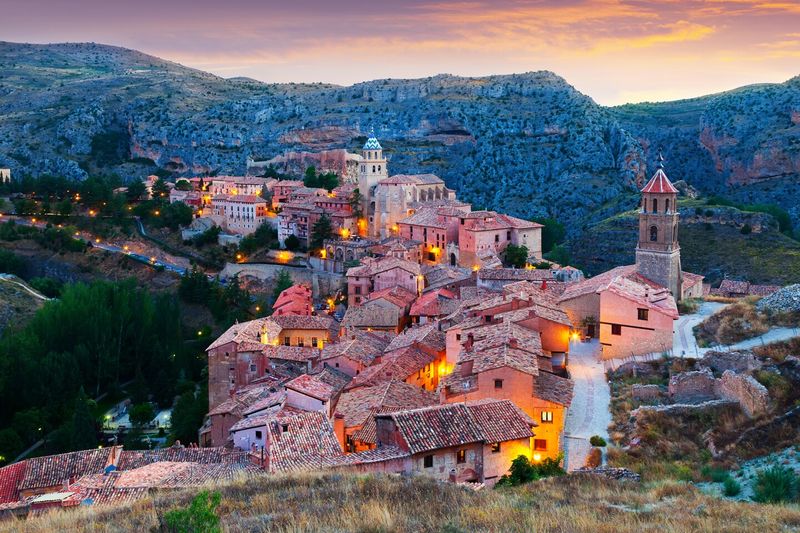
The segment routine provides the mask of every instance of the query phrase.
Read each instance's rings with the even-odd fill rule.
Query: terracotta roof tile
[[[60,485],[66,481],[90,474],[102,473],[109,463],[112,450],[117,454],[122,447],[110,447],[100,449],[88,450],[28,459],[24,477],[18,486],[18,490],[40,489]]]
[[[363,386],[373,386],[387,381],[396,380],[403,381],[435,361],[436,357],[429,354],[412,345],[386,353],[382,356],[381,361],[365,369],[350,382],[347,389],[352,389]]]
[[[392,339],[385,351],[389,352],[416,344],[420,346],[425,346],[436,351],[443,351],[446,347],[446,341],[444,332],[438,330],[437,324],[433,323],[419,326],[415,326],[404,331],[399,335]]]
[[[267,426],[267,433],[269,456],[269,469],[273,472],[284,472],[315,469],[326,466],[333,460],[343,454],[331,425],[323,413],[319,412],[306,412],[298,415],[270,421]]]
[[[573,395],[574,384],[572,380],[558,376],[548,372],[540,372],[534,378],[534,396],[566,407],[570,406]]]
[[[0,504],[14,502],[19,500],[19,496],[18,487],[24,478],[27,462],[22,461],[0,468]]]
[[[673,185],[667,177],[662,168],[659,168],[654,174],[642,190],[641,193],[672,194],[677,194],[678,190]]]
[[[436,404],[438,399],[435,395],[416,386],[397,380],[391,380],[384,383],[370,387],[361,387],[345,392],[340,398],[336,408],[336,414],[344,417],[345,427],[359,426],[364,424],[375,409],[389,408],[395,411],[420,407]]]

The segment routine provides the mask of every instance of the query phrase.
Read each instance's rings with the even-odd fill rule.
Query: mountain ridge
[[[95,44],[28,45],[0,42],[0,167],[10,166],[16,175],[58,173],[79,180],[92,173],[117,173],[127,180],[158,171],[178,175],[246,172],[248,159],[266,160],[289,151],[311,151],[343,148],[357,152],[364,135],[373,127],[391,159],[392,173],[432,172],[438,174],[468,202],[525,217],[553,216],[567,225],[572,236],[612,214],[629,209],[637,188],[653,169],[658,148],[663,149],[670,178],[686,181],[703,192],[729,195],[740,201],[777,203],[788,210],[796,222],[800,217],[796,184],[800,175],[800,76],[779,84],[759,84],[680,101],[603,107],[551,71],[472,77],[442,74],[425,78],[372,80],[345,86],[321,83],[272,84],[241,78],[224,78],[126,48]]]

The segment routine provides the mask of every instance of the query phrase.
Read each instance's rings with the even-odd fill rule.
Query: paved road
[[[0,274],[0,280],[8,283],[16,285],[23,289],[34,297],[43,301],[49,301],[49,298],[33,290],[27,286],[15,280],[14,277],[8,274]]]
[[[781,327],[772,329],[760,336],[727,346],[720,345],[703,348],[699,347],[693,333],[693,328],[709,316],[727,305],[715,302],[703,302],[695,313],[681,316],[675,325],[673,352],[676,357],[700,357],[709,351],[729,351],[749,349],[768,343],[786,340],[800,335],[800,329]]]
[[[77,232],[75,237],[91,244],[93,247],[114,253],[123,254],[143,263],[155,267],[162,267],[166,270],[183,275],[186,273],[187,269],[179,265],[164,260],[160,260],[154,257],[148,257],[125,249],[110,243],[104,242],[86,232]],[[3,217],[5,219],[14,220],[15,223],[28,226],[34,226],[38,228],[45,228],[48,223],[39,221],[35,222],[25,218],[13,216]],[[144,228],[138,218],[136,221],[144,235]]]
[[[588,343],[576,342],[571,343],[569,357],[569,370],[574,383],[574,392],[573,399],[566,418],[564,435],[565,467],[569,472],[583,466],[590,449],[589,438],[594,435],[600,435],[608,441],[608,427],[611,422],[610,405],[610,392],[605,373],[604,365],[598,360],[599,344],[596,340]]]

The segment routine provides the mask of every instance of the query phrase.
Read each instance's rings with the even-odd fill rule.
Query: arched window
[[[382,171],[381,170],[381,165],[378,165],[378,172]]]
[[[655,198],[653,198],[652,201],[652,211],[653,213],[657,213],[658,209],[658,200]]]
[[[372,171],[373,173],[376,172],[376,167],[374,164],[372,167]]]
[[[665,212],[669,213],[670,209],[670,201],[671,200],[667,199],[665,201]]]
[[[650,241],[655,242],[658,240],[658,229],[655,225],[650,227]]]

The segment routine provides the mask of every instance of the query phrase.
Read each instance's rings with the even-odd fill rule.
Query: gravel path
[[[598,359],[600,345],[596,340],[588,343],[577,342],[571,343],[569,357],[569,371],[574,383],[574,392],[573,399],[566,418],[564,435],[565,469],[571,471],[583,466],[590,449],[589,438],[594,435],[599,435],[608,440],[608,427],[611,422],[611,415],[609,410],[610,392],[605,374],[604,365]]]

